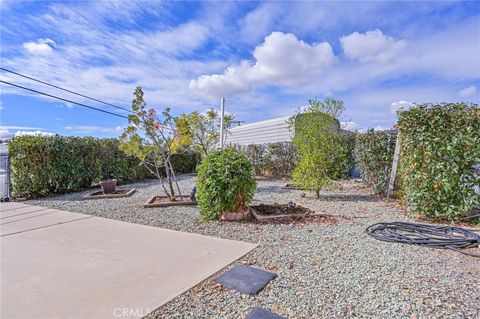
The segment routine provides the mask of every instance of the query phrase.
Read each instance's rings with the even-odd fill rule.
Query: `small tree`
[[[217,111],[212,108],[201,114],[195,111],[188,114],[184,113],[179,117],[175,121],[178,128],[178,135],[175,143],[180,144],[193,146],[198,151],[205,155],[214,150],[220,141],[220,118],[218,115]],[[234,115],[228,114],[224,116],[224,132],[226,133],[231,126],[234,119]]]
[[[303,111],[298,113],[290,118],[290,129],[294,131],[294,136],[292,140],[297,150],[300,159],[295,168],[292,175],[293,183],[302,189],[307,190],[314,190],[318,199],[320,190],[329,184],[338,174],[338,164],[345,162],[345,157],[349,156],[346,140],[347,136],[341,130],[339,118],[344,110],[344,106],[343,101],[327,98],[322,102],[315,99],[309,101],[309,105]]]
[[[133,114],[129,115],[128,119],[130,124],[124,131],[120,139],[120,147],[126,154],[135,156],[140,159],[142,164],[154,175],[158,178],[161,185],[165,193],[172,202],[177,199],[174,188],[174,183],[181,200],[182,196],[171,162],[171,157],[175,147],[173,142],[177,132],[175,125],[175,119],[171,116],[169,107],[164,109],[161,120],[154,108],[147,109],[147,105],[143,97],[144,93],[141,87],[136,87],[132,104],[132,108]],[[164,175],[166,178],[166,186],[163,180]]]

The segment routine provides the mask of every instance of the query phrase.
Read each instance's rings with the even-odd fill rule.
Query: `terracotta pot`
[[[250,211],[248,208],[247,210],[240,212],[225,212],[221,214],[221,220],[226,221],[238,221],[247,219],[250,215]]]
[[[116,185],[117,181],[116,179],[112,179],[108,180],[104,180],[100,182],[100,184],[102,188],[104,194],[111,194],[115,193],[116,189]]]

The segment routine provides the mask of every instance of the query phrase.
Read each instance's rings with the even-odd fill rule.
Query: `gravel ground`
[[[311,197],[301,198],[300,191],[280,189],[285,182],[275,181],[259,181],[254,203],[284,203],[291,199],[313,210],[339,216],[336,222],[326,220],[291,223],[259,224],[252,222],[201,222],[197,207],[141,208],[147,198],[159,193],[159,187],[153,182],[131,184],[138,192],[128,198],[88,201],[79,201],[89,191],[29,201],[28,204],[52,207],[131,222],[256,243],[258,247],[243,258],[239,262],[276,272],[279,276],[256,296],[247,296],[212,286],[210,278],[151,313],[148,318],[244,318],[252,307],[263,307],[290,318],[480,318],[480,259],[461,255],[455,252],[435,250],[420,247],[376,241],[364,233],[364,228],[373,223],[383,221],[410,221],[398,207],[368,194],[361,183],[347,182],[339,189],[322,192],[320,201]],[[193,186],[194,177],[182,176],[180,184],[187,194]]]

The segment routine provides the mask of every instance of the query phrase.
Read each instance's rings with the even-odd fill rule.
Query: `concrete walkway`
[[[1,283],[1,318],[138,318],[143,316],[222,269],[254,248],[254,244],[211,237],[134,224],[86,215],[16,203],[1,203],[0,207]]]

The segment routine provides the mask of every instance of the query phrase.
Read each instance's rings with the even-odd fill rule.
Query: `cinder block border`
[[[117,189],[116,192],[121,191],[128,191],[124,193],[114,194],[104,194],[102,190],[96,191],[86,195],[81,199],[86,200],[105,199],[129,197],[137,190],[134,188],[130,189]]]
[[[143,206],[146,208],[157,207],[181,206],[190,205],[197,205],[197,202],[190,199],[190,195],[182,195],[183,201],[181,200],[174,201],[160,202],[156,202],[157,197],[158,198],[165,199],[169,198],[166,196],[160,196],[156,195],[158,196],[154,196],[147,201]],[[181,196],[176,196],[179,197]]]
[[[250,207],[250,211],[257,221],[261,222],[265,222],[273,220],[278,219],[293,217],[299,218],[300,217],[319,216],[323,216],[326,214],[322,212],[319,213],[315,212],[315,213],[295,214],[290,214],[286,215],[284,214],[274,215],[264,216],[259,214],[254,208]]]

